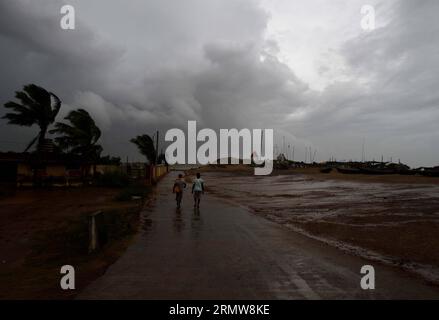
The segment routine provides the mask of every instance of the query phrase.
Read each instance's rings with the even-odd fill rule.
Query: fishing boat
[[[401,175],[416,175],[418,173],[417,170],[409,169],[401,169],[403,170],[398,170],[398,172],[397,173]]]
[[[398,173],[393,169],[389,168],[371,168],[365,167],[359,169],[362,174],[373,175],[383,175],[394,174]]]
[[[332,168],[330,167],[323,167],[325,168],[321,168],[320,171],[322,173],[327,174],[331,172],[332,170]]]
[[[361,173],[360,169],[352,167],[337,167],[337,171],[344,174],[357,174]]]
[[[421,175],[431,177],[439,177],[439,167],[435,167],[433,168],[422,168],[419,172]]]

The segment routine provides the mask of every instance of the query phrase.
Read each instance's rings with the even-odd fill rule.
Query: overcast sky
[[[439,164],[439,19],[439,1],[435,0],[330,0],[129,0],[69,0],[6,0],[0,2],[0,105],[14,98],[14,91],[29,83],[34,83],[56,93],[64,102],[58,121],[71,109],[82,107],[92,114],[103,131],[102,142],[105,153],[135,160],[141,159],[134,146],[127,142],[132,136],[161,130],[162,137],[167,129],[175,127],[185,128],[188,120],[197,120],[199,127],[222,128],[274,128],[278,146],[282,149],[282,137],[295,149],[295,160],[304,160],[306,146],[317,150],[317,161],[326,160],[331,156],[341,159],[361,159],[363,139],[367,159],[398,159],[413,166]],[[7,125],[5,120],[0,120],[0,150],[22,150],[38,130]],[[61,3],[72,4],[76,10],[76,30],[62,30],[59,25]],[[374,5],[376,10],[376,29],[371,32],[362,30],[360,9],[365,4]],[[6,112],[5,108],[0,108],[0,116]]]

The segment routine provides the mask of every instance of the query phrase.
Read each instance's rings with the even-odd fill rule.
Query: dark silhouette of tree
[[[122,161],[122,160],[120,157],[116,157],[108,155],[104,156],[101,156],[99,160],[99,164],[112,165],[121,165]]]
[[[145,134],[146,135],[141,135],[136,137],[136,138],[131,139],[130,142],[134,143],[138,148],[141,154],[145,156],[147,156],[146,157],[150,164],[155,164],[156,160],[156,152],[154,144],[154,142],[151,137]]]
[[[92,161],[96,162],[99,158],[103,148],[97,143],[101,136],[101,132],[88,112],[82,108],[81,109],[71,111],[64,119],[68,120],[69,124],[58,122],[55,124],[55,128],[49,132],[60,136],[55,137],[55,141],[61,150],[68,152],[68,153],[76,155],[87,161]]]
[[[167,164],[166,157],[164,153],[163,152],[159,154],[158,157],[158,164]]]
[[[4,104],[5,108],[13,110],[14,112],[7,113],[2,118],[9,120],[8,123],[17,125],[30,127],[34,125],[39,125],[40,131],[36,137],[29,143],[24,152],[28,151],[38,140],[38,147],[44,143],[46,134],[50,125],[54,122],[57,115],[61,107],[61,100],[54,94],[34,84],[24,85],[23,91],[17,91],[15,96],[19,103],[11,101]]]

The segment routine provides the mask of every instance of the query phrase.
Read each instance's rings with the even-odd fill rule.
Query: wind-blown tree
[[[55,140],[55,141],[60,149],[67,152],[78,156],[87,161],[96,162],[99,158],[103,148],[97,143],[101,136],[101,132],[93,119],[87,111],[83,109],[79,109],[68,112],[70,113],[63,119],[68,120],[69,124],[67,123],[57,122],[54,129],[49,132],[58,135]]]
[[[156,152],[154,144],[154,142],[150,136],[145,134],[146,135],[141,135],[136,137],[136,138],[131,139],[130,142],[131,142],[137,146],[139,150],[142,155],[146,156],[146,157],[150,164],[156,164]]]
[[[7,113],[1,118],[7,119],[9,124],[30,127],[34,125],[38,125],[40,129],[38,134],[26,147],[25,152],[29,150],[36,142],[38,147],[44,143],[46,135],[50,125],[54,122],[57,115],[61,107],[61,100],[54,94],[34,84],[24,85],[23,91],[17,91],[15,96],[19,103],[11,101],[4,104],[5,108],[13,110],[14,112]]]

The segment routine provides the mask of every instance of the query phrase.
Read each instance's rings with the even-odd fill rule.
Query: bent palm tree
[[[34,84],[24,85],[23,91],[17,91],[15,97],[21,102],[18,103],[11,101],[4,104],[5,108],[15,111],[15,113],[7,113],[1,118],[9,120],[8,123],[17,125],[30,127],[36,124],[40,127],[40,131],[38,134],[28,145],[25,150],[26,153],[38,140],[38,147],[44,143],[46,134],[49,127],[54,121],[61,107],[61,100],[54,94]]]
[[[79,156],[88,161],[96,161],[99,157],[102,151],[102,147],[97,143],[101,135],[101,132],[88,112],[83,109],[79,109],[70,112],[64,119],[68,120],[70,124],[63,123],[59,122],[55,124],[55,128],[49,132],[59,135],[55,140],[60,149]]]
[[[154,143],[151,137],[145,134],[146,135],[141,135],[136,137],[136,138],[131,139],[130,142],[134,143],[138,148],[141,154],[145,156],[148,160],[150,164],[155,164],[156,162],[156,151],[154,145]]]

